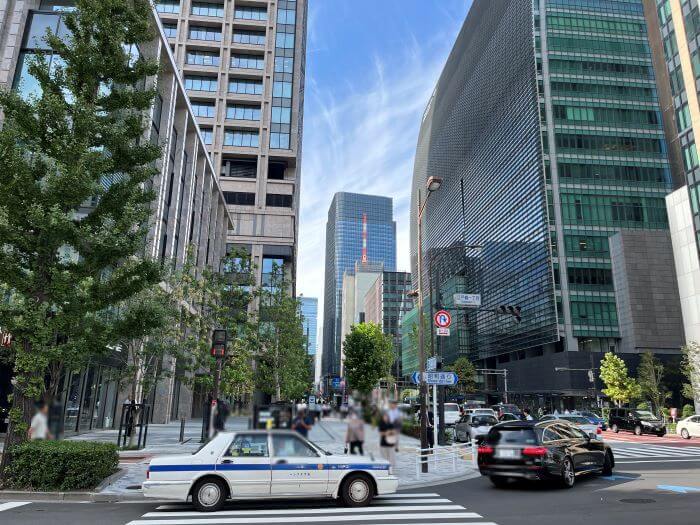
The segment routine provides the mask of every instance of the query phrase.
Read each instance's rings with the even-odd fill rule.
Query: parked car
[[[692,437],[700,437],[700,415],[694,415],[685,418],[681,420],[677,423],[677,433],[685,439],[689,439]]]
[[[499,423],[500,422],[517,421],[521,420],[521,418],[511,413],[503,413],[498,416]]]
[[[488,477],[496,487],[503,487],[516,479],[539,480],[555,479],[560,481],[564,487],[570,488],[574,486],[577,476],[588,473],[600,473],[604,475],[611,475],[615,464],[612,449],[605,443],[590,435],[586,435],[581,429],[559,420],[550,421],[516,421],[499,424],[491,428],[483,444],[478,448],[478,462],[480,473]]]
[[[581,411],[576,413],[588,419],[592,423],[598,424],[603,431],[607,429],[607,423],[603,417],[593,412],[587,411]]]
[[[474,408],[472,409],[468,409],[463,412],[466,414],[471,414],[490,415],[497,418],[497,414],[490,408]]]
[[[637,435],[641,435],[644,433],[652,433],[662,437],[666,432],[665,422],[649,411],[627,408],[614,408],[610,410],[609,419],[609,426],[612,431],[616,433],[622,430],[628,430],[632,431]]]
[[[598,424],[592,423],[586,418],[577,414],[570,414],[556,415],[548,414],[541,417],[539,421],[548,421],[557,420],[564,421],[579,428],[588,435],[595,435],[597,439],[603,439],[602,430]]]
[[[466,442],[475,439],[477,442],[483,439],[492,426],[496,425],[499,421],[492,414],[483,414],[475,413],[464,415],[455,426],[455,440],[459,442]]]
[[[455,425],[460,419],[461,415],[459,405],[456,403],[444,403],[444,409],[445,425],[450,426]]]
[[[398,478],[392,474],[390,465],[386,460],[360,456],[334,455],[324,451],[295,432],[283,430],[261,431],[250,430],[234,433],[220,433],[196,453],[189,456],[158,457],[151,460],[145,481],[142,486],[144,496],[149,498],[172,499],[186,502],[190,496],[193,504],[198,511],[217,511],[229,500],[261,499],[286,497],[307,498],[325,497],[339,499],[346,506],[356,507],[368,505],[375,495],[394,493],[398,485]]]

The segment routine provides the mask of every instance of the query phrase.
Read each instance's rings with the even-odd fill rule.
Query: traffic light
[[[219,329],[213,331],[212,343],[211,354],[214,357],[224,357],[226,352],[227,334],[226,330],[217,330]]]
[[[519,306],[506,305],[502,305],[496,308],[496,314],[509,315],[513,316],[518,323],[522,321],[521,314],[521,307]]]

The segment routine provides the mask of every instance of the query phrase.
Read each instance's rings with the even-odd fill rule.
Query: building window
[[[268,179],[277,180],[284,180],[285,171],[286,167],[285,164],[276,162],[270,162],[268,166]]]
[[[215,77],[199,76],[191,75],[185,77],[185,89],[189,90],[198,91],[217,92],[217,80]]]
[[[274,149],[289,149],[290,145],[290,138],[289,134],[285,133],[274,133],[274,132],[270,134],[270,147]]]
[[[221,176],[224,177],[251,178],[256,178],[257,174],[257,161],[253,159],[249,160],[245,159],[226,159],[224,158],[222,162],[222,167]]]
[[[259,135],[257,131],[230,130],[225,132],[224,139],[224,145],[227,146],[250,147],[259,147]]]
[[[189,38],[195,40],[199,40],[212,41],[221,42],[221,33],[220,29],[216,29],[211,27],[203,26],[190,26],[189,33]]]
[[[205,145],[209,145],[213,144],[213,129],[204,127],[200,129]]]
[[[236,19],[249,20],[258,20],[263,21],[267,20],[267,9],[264,7],[260,7],[242,6],[242,7],[236,7],[234,16]]]
[[[165,35],[168,38],[176,38],[177,36],[177,23],[163,23],[163,27]]]
[[[264,31],[251,31],[241,30],[235,29],[233,35],[233,42],[238,44],[259,45],[265,45],[265,38],[266,36]]]
[[[236,79],[229,82],[229,93],[260,95],[263,93],[263,82],[259,80]]]
[[[260,70],[264,69],[264,55],[237,54],[233,54],[231,58],[231,67],[249,69],[256,69]]]
[[[699,165],[697,151],[696,146],[694,142],[682,147],[684,166],[687,172],[695,168]]]
[[[226,118],[229,119],[242,120],[259,121],[261,116],[261,110],[259,106],[252,106],[246,105],[234,104],[227,106],[227,111]]]
[[[179,0],[159,0],[155,3],[156,11],[160,13],[167,13],[178,14],[180,11],[180,4]]]
[[[271,122],[276,123],[284,123],[288,124],[291,123],[291,108],[285,107],[273,107],[271,115]]]
[[[223,192],[226,203],[230,205],[241,205],[250,206],[255,205],[255,193],[243,192],[235,192],[225,191]]]
[[[222,18],[224,15],[224,8],[223,4],[212,3],[206,2],[192,2],[191,14],[194,15],[216,17]]]
[[[209,66],[218,66],[220,61],[219,53],[215,52],[197,51],[187,51],[187,64]]]
[[[274,194],[267,193],[266,198],[266,205],[272,207],[285,207],[292,208],[292,195]]]
[[[292,25],[295,24],[295,11],[290,9],[283,9],[279,8],[277,14],[277,24],[288,24]]]
[[[192,102],[192,106],[194,115],[198,117],[211,118],[215,117],[216,113],[214,103],[196,102]]]

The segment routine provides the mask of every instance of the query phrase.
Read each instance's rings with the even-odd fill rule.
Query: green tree
[[[455,362],[445,368],[448,371],[455,372],[458,377],[458,382],[455,388],[462,394],[467,394],[476,390],[476,369],[471,361],[466,357],[459,357]]]
[[[611,352],[605,354],[600,366],[600,377],[605,386],[601,391],[619,406],[641,396],[641,389],[638,383],[634,379],[629,377],[627,367],[623,360]]]
[[[62,370],[83,366],[94,355],[107,351],[109,308],[160,279],[159,267],[154,261],[140,259],[146,236],[152,193],[144,189],[155,172],[153,163],[160,155],[159,148],[142,139],[145,131],[145,111],[151,107],[155,91],[144,88],[146,79],[157,73],[157,62],[134,57],[129,50],[152,39],[151,6],[147,0],[77,0],[76,10],[63,16],[70,35],[62,40],[49,32],[45,38],[55,57],[49,67],[49,54],[39,54],[30,60],[28,71],[37,81],[41,89],[32,95],[0,91],[0,108],[6,117],[0,134],[0,185],[3,193],[0,205],[0,281],[10,294],[0,307],[0,323],[14,334],[13,362],[16,381],[5,450],[24,439],[32,402],[45,392],[44,378],[49,375],[49,393],[54,392]],[[12,455],[4,454],[1,472]]]
[[[681,363],[681,367],[683,374],[687,380],[683,385],[682,392],[683,396],[694,401],[696,412],[700,413],[700,345],[696,342],[690,342],[682,348],[683,357]]]
[[[343,348],[345,356],[344,368],[346,378],[351,388],[366,396],[378,385],[380,380],[389,377],[394,360],[392,338],[388,335],[383,333],[381,327],[374,323],[360,323],[352,326],[351,331],[347,334],[343,343]]]
[[[655,413],[660,413],[666,399],[670,398],[671,394],[665,387],[663,382],[664,376],[664,367],[662,363],[656,359],[652,353],[647,351],[642,356],[637,372],[637,380],[643,397],[649,400]]]
[[[299,301],[290,295],[290,285],[282,266],[273,265],[271,273],[265,276],[265,281],[259,292],[259,311],[258,328],[259,348],[256,356],[257,372],[257,382],[259,389],[273,396],[273,401],[300,399],[311,388],[310,371],[310,358],[307,353]]]

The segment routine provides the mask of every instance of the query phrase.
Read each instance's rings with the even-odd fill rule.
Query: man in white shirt
[[[28,432],[28,438],[31,440],[42,440],[51,439],[51,435],[48,429],[48,408],[46,404],[42,403],[37,406],[37,413],[33,416]]]

